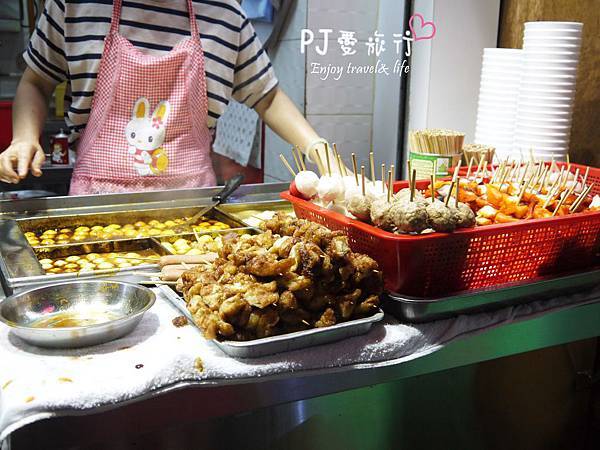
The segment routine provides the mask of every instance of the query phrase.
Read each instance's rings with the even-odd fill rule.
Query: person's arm
[[[315,156],[315,150],[319,152],[322,161],[325,161],[324,156],[324,145],[319,143],[320,137],[307,121],[287,95],[280,89],[276,87],[254,107],[256,111],[264,122],[278,135],[283,139],[292,145],[298,145],[302,152],[306,152],[310,160],[316,163]],[[308,147],[312,145],[312,149]]]
[[[26,177],[30,168],[33,175],[39,177],[42,173],[41,168],[45,158],[44,152],[40,145],[39,140],[46,118],[49,99],[53,91],[55,84],[39,76],[28,67],[24,73],[19,83],[13,105],[13,138],[9,147],[0,154],[0,181],[16,184]]]

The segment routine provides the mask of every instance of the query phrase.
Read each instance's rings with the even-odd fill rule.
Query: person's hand
[[[37,177],[42,175],[41,167],[45,160],[45,154],[38,142],[33,142],[13,141],[9,147],[4,152],[0,153],[0,181],[7,183],[16,184],[26,177],[30,169],[33,175]]]

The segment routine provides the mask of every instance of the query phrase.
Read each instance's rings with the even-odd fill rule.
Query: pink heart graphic
[[[409,28],[415,41],[432,39],[436,33],[436,28],[435,24],[431,21],[425,21],[422,15],[417,12],[410,17],[409,22]],[[431,27],[431,31],[430,34],[422,34],[420,37],[417,33],[413,25],[414,19],[420,19],[420,24],[419,31],[422,32],[424,31],[426,27]]]

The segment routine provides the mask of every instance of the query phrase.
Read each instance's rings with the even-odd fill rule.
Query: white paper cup
[[[565,21],[532,21],[524,23],[525,30],[572,30],[576,31],[581,32],[583,27],[583,23],[579,22]]]
[[[519,129],[515,132],[514,137],[515,142],[526,142],[532,145],[536,145],[556,147],[564,146],[568,145],[570,138],[570,134],[565,134],[558,136],[554,135],[534,134],[530,134],[527,132]]]
[[[558,100],[551,99],[546,101],[545,99],[525,97],[524,95],[519,98],[519,106],[523,111],[538,112],[542,112],[556,114],[563,114],[573,112],[573,102],[564,102],[562,99]]]
[[[537,79],[550,81],[563,82],[577,82],[577,75],[575,71],[567,72],[562,72],[541,68],[537,68],[534,66],[530,67],[529,66],[523,75],[522,79]]]
[[[563,142],[569,139],[570,135],[570,131],[565,131],[559,132],[555,130],[549,131],[542,129],[538,127],[529,127],[519,126],[515,133],[516,136],[518,137],[537,140],[546,140],[559,142]]]
[[[555,52],[535,52],[533,51],[528,53],[525,65],[528,65],[532,63],[541,63],[550,64],[561,67],[576,67],[579,62],[579,54],[575,55],[568,55],[562,54]]]
[[[520,104],[517,110],[517,116],[521,118],[525,118],[527,119],[531,118],[534,120],[543,120],[547,121],[550,120],[560,122],[568,121],[572,119],[572,111],[560,111],[556,112],[549,108],[544,109],[542,108],[528,108]]]
[[[529,30],[524,32],[524,43],[526,42],[537,43],[542,42],[554,45],[554,44],[559,45],[563,44],[572,45],[580,45],[582,40],[582,36],[572,36],[558,35],[551,33],[537,33],[531,30]]]
[[[562,89],[546,86],[548,87],[541,86],[537,84],[524,84],[522,87],[522,92],[526,92],[529,94],[544,97],[561,97],[565,99],[574,99],[575,95],[575,88],[566,88]]]
[[[565,51],[572,52],[580,52],[581,45],[580,43],[562,44],[557,42],[561,41],[554,42],[550,40],[540,40],[542,39],[533,40],[529,39],[524,41],[523,46],[524,50],[531,51],[557,51],[561,52]]]
[[[576,81],[564,81],[549,79],[541,77],[532,76],[523,79],[522,84],[522,90],[529,90],[530,88],[534,88],[545,89],[557,92],[561,92],[565,90],[570,91],[575,91],[576,87]]]

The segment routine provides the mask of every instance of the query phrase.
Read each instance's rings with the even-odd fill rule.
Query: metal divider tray
[[[224,353],[237,358],[255,358],[334,342],[344,339],[365,334],[370,330],[373,325],[384,318],[384,314],[381,310],[372,316],[341,323],[329,327],[289,333],[271,337],[242,342],[230,341],[213,341]],[[160,290],[171,303],[194,325],[193,319],[186,306],[181,296],[168,286],[159,286]]]
[[[540,278],[534,281],[520,282],[489,289],[465,292],[442,298],[422,298],[406,297],[399,294],[389,293],[384,297],[383,306],[384,310],[401,320],[415,323],[432,321],[469,313],[475,313],[497,309],[513,305],[522,304],[555,296],[578,292],[600,285],[600,268],[591,271],[567,275],[562,277]]]

